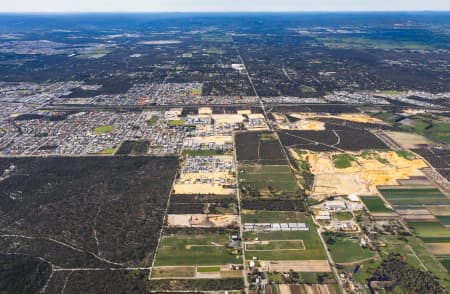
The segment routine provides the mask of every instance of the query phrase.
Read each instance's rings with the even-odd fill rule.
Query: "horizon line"
[[[198,14],[209,13],[215,13],[219,14],[226,13],[281,13],[285,14],[306,13],[393,13],[430,12],[445,13],[450,12],[450,9],[446,10],[389,10],[385,10],[379,9],[381,10],[315,10],[281,11],[283,10],[277,11],[264,10],[258,11],[244,11],[235,10],[225,11],[157,11],[139,11],[135,10],[125,11],[79,11],[75,10],[59,11],[0,11],[0,14],[124,14],[128,13],[133,14],[183,14],[194,13]]]

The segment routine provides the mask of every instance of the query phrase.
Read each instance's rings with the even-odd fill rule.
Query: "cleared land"
[[[239,171],[239,184],[241,192],[244,198],[269,199],[279,199],[300,198],[301,196],[296,180],[288,165],[273,166],[269,165],[252,165],[250,166],[240,166]]]
[[[249,164],[276,165],[282,165],[287,163],[286,159],[283,153],[280,145],[275,133],[267,132],[247,132],[236,134],[235,139],[237,159],[239,162]]]

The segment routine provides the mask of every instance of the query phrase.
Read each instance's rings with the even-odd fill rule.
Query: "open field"
[[[261,260],[308,260],[317,259],[315,260],[327,259],[321,242],[317,233],[313,222],[310,217],[305,217],[304,221],[309,228],[309,231],[291,232],[258,232],[252,233],[248,232],[244,233],[244,241],[251,244],[255,241],[268,241],[272,244],[270,241],[289,240],[295,240],[302,241],[304,248],[299,246],[299,250],[264,251],[258,252],[246,252],[246,257],[251,258],[254,256]]]
[[[418,148],[423,145],[427,145],[431,142],[426,138],[420,135],[405,132],[401,132],[385,131],[384,133],[390,138],[393,140],[403,148],[407,149],[411,149]]]
[[[100,126],[93,129],[93,133],[96,134],[103,134],[112,132],[114,130],[114,126],[110,125],[105,125],[107,126]]]
[[[437,189],[433,188],[429,188],[413,187],[410,188],[394,187],[391,188],[385,187],[379,189],[380,192],[386,200],[390,202],[394,207],[398,208],[419,207],[423,206],[440,205],[450,205],[450,200]]]
[[[106,262],[99,259],[96,255],[109,261],[126,265],[147,266],[151,263],[157,241],[154,237],[161,228],[169,194],[178,163],[178,159],[171,157],[162,157],[158,158],[142,157],[125,158],[121,157],[56,158],[0,158],[1,166],[13,164],[16,168],[8,178],[0,182],[0,232],[6,236],[0,237],[0,251],[44,257],[56,266],[66,267],[105,266]]]
[[[245,250],[249,252],[256,252],[256,254],[261,251],[273,251],[296,250],[304,250],[306,249],[302,240],[275,240],[273,241],[261,241],[245,242]]]
[[[304,213],[293,211],[260,211],[242,210],[241,213],[242,222],[245,223],[285,223],[302,222],[306,219]]]
[[[254,165],[248,166],[240,166],[239,173],[239,181],[241,192],[244,198],[271,199],[286,199],[299,198],[301,197],[296,180],[291,171],[288,165],[275,166],[267,165],[258,166]]]
[[[352,239],[348,237],[341,237],[327,236],[327,246],[333,258],[336,263],[349,263],[371,258],[375,256],[374,252],[371,251],[367,248],[362,248],[360,245],[359,239]]]
[[[161,242],[160,248],[155,261],[155,266],[196,265],[205,265],[237,264],[242,263],[242,260],[238,254],[232,254],[233,249],[228,249],[226,246],[228,242],[229,235],[225,233],[215,233],[189,234],[177,233],[176,235],[170,236],[164,236]]]

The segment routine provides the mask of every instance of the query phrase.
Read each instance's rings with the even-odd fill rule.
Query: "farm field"
[[[273,165],[247,165],[245,166],[240,166],[239,171],[239,183],[241,192],[244,198],[269,199],[283,199],[302,198],[295,178],[288,165],[271,166]]]
[[[393,211],[394,210],[388,208],[383,201],[379,196],[360,196],[360,198],[367,208],[371,213],[392,213]]]
[[[172,236],[165,236],[162,238],[160,248],[155,260],[155,266],[173,266],[196,265],[206,265],[238,264],[242,263],[242,259],[239,254],[233,254],[231,249],[226,248],[230,235],[226,233],[221,233],[206,233],[196,234],[178,233]]]
[[[438,222],[408,222],[408,225],[413,228],[420,238],[446,238],[450,237],[450,230],[449,230],[443,226]]]
[[[450,200],[437,189],[433,188],[423,188],[419,187],[405,188],[399,188],[380,188],[379,191],[385,198],[388,201],[396,208],[420,207],[424,206],[437,205],[450,205]]]

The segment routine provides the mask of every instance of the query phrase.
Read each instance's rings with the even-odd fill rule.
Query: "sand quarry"
[[[426,163],[421,159],[418,158],[410,160],[401,157],[393,151],[385,152],[370,152],[371,156],[350,153],[355,159],[349,168],[336,168],[332,160],[332,156],[340,153],[329,152],[317,153],[309,152],[299,155],[293,151],[291,154],[296,155],[297,159],[307,161],[311,171],[315,176],[315,181],[313,190],[311,195],[320,198],[332,195],[347,195],[351,194],[364,195],[373,195],[377,194],[376,186],[393,185],[399,185],[398,180],[405,180],[411,177],[418,176],[424,176],[420,169],[427,167]]]
[[[361,113],[345,113],[333,115],[329,114],[315,113],[289,113],[289,115],[295,118],[301,119],[304,120],[309,120],[321,118],[328,118],[345,120],[360,123],[386,124],[382,120],[368,116],[368,115]]]

